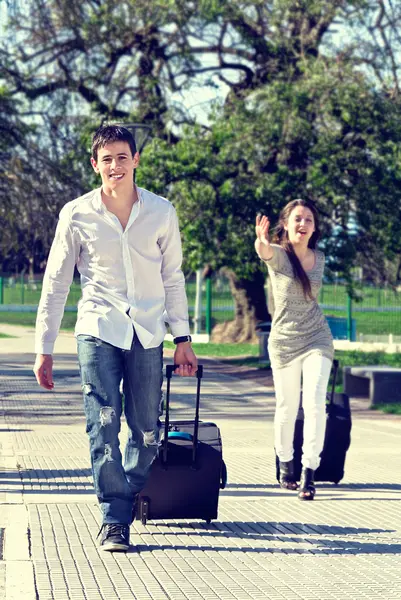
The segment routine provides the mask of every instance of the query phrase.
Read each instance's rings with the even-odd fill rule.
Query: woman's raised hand
[[[270,224],[269,218],[264,215],[257,215],[256,220],[256,235],[259,240],[264,244],[269,245],[268,236]]]
[[[256,251],[262,260],[269,260],[273,256],[273,252],[269,242],[268,235],[270,224],[268,217],[261,215],[257,215],[256,220],[256,225],[255,229],[256,233],[255,247]]]

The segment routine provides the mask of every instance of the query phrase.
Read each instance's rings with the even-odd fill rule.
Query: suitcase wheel
[[[146,525],[148,517],[149,517],[149,499],[147,498],[142,498],[141,500],[140,511],[140,515],[141,521],[143,525]]]
[[[226,487],[227,481],[227,468],[225,463],[223,459],[222,461],[221,472],[220,489],[224,489]]]

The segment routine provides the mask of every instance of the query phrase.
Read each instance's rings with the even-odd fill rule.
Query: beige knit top
[[[283,368],[299,357],[303,357],[313,352],[317,352],[332,360],[334,352],[332,335],[326,319],[323,314],[316,300],[321,287],[325,260],[324,253],[315,249],[315,263],[312,269],[307,272],[311,285],[313,300],[305,298],[302,286],[294,277],[293,268],[285,251],[280,245],[272,244],[273,256],[270,260],[264,261],[268,267],[274,302],[274,313],[268,345],[270,358],[273,369]]]

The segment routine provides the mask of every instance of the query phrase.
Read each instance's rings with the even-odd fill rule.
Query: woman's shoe
[[[300,490],[298,494],[298,499],[307,501],[309,500],[313,500],[316,492],[314,481],[314,470],[309,468],[303,468],[301,478],[300,486]]]
[[[294,472],[294,467],[293,460],[287,462],[283,462],[279,461],[280,479],[279,483],[281,488],[294,491],[298,490],[298,485],[295,479]]]

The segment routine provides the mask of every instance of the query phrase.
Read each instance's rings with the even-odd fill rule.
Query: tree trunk
[[[232,343],[257,342],[256,327],[258,323],[271,320],[270,319],[267,307],[266,296],[264,287],[265,283],[265,277],[263,273],[258,271],[252,280],[239,278],[230,270],[224,268],[224,274],[229,280],[230,287],[235,304],[235,316],[234,320],[218,324],[213,328],[212,335],[212,341],[218,343]]]

